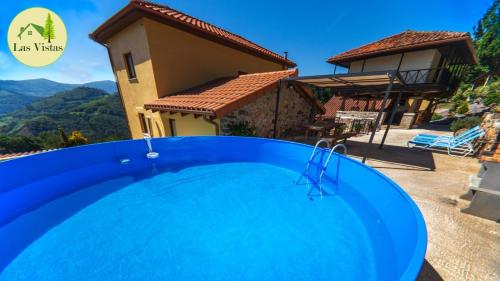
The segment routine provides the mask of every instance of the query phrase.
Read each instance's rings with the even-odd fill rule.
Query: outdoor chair
[[[414,141],[421,140],[434,140],[438,138],[449,138],[447,139],[453,138],[458,139],[467,137],[474,134],[475,133],[479,132],[481,130],[480,126],[476,126],[456,136],[443,136],[428,134],[419,134],[415,136],[412,140],[416,140]]]
[[[455,154],[461,155],[463,157],[467,156],[471,154],[475,153],[475,144],[477,140],[485,134],[484,130],[480,129],[474,130],[471,129],[465,133],[460,135],[456,137],[445,136],[429,137],[425,137],[417,135],[407,143],[409,148],[417,148],[425,150],[445,150],[451,157]]]

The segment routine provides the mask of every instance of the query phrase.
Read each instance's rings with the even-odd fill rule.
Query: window
[[[128,76],[129,79],[136,79],[136,74],[135,67],[131,53],[128,53],[124,55],[125,62]]]
[[[139,119],[141,127],[142,132],[144,133],[148,133],[148,129],[145,116],[143,113],[139,113],[138,116],[139,114]]]
[[[153,128],[151,118],[149,117],[147,117],[148,130],[151,137],[155,136],[154,135],[153,132]]]
[[[169,123],[171,136],[177,136],[176,126],[175,119],[169,119]]]
[[[32,31],[30,31],[32,30],[28,31],[28,35],[32,35]]]

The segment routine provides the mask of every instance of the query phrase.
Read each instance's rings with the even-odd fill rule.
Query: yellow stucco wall
[[[239,71],[249,73],[282,70],[282,65],[225,46],[149,19],[143,18],[128,26],[110,38],[107,43],[111,54],[115,72],[119,85],[131,132],[133,138],[141,138],[143,134],[139,117],[139,113],[143,113],[145,117],[151,119],[151,125],[149,129],[153,136],[170,136],[168,118],[176,119],[177,132],[179,136],[196,135],[215,135],[215,127],[200,117],[195,119],[193,114],[186,115],[163,113],[154,113],[143,108],[143,104],[182,90],[196,86],[217,78],[237,75]],[[124,54],[131,52],[134,61],[137,79],[129,80],[125,63]]]
[[[419,110],[422,111],[426,109],[429,105],[430,101],[428,100],[423,100],[420,106]]]
[[[237,75],[239,71],[250,73],[282,70],[282,65],[225,46],[189,33],[149,19],[144,19],[148,41],[150,47],[157,88],[160,97],[162,97],[218,78]]]
[[[139,20],[118,33],[109,40],[108,45],[112,58],[114,69],[119,85],[128,121],[132,134],[132,138],[142,138],[142,131],[138,113],[143,113],[146,117],[151,118],[152,124],[151,133],[155,136],[163,136],[164,134],[162,121],[159,114],[144,110],[143,107],[144,103],[153,100],[157,98],[156,85],[146,34],[143,21]],[[137,79],[129,80],[125,64],[124,54],[132,52],[136,73]]]
[[[192,114],[183,115],[180,113],[162,113],[161,116],[165,125],[165,136],[171,136],[171,132],[169,119],[174,119],[176,126],[177,136],[191,136],[195,135],[208,136],[212,136],[216,135],[216,130],[215,126],[207,121],[201,116],[197,118]],[[218,127],[220,126],[220,120],[214,120]]]

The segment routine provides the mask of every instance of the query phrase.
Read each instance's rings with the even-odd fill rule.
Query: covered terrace
[[[366,147],[365,155],[363,157],[363,162],[365,162],[378,127],[383,122],[382,117],[386,109],[388,104],[392,101],[393,106],[388,113],[387,125],[381,141],[379,145],[379,149],[383,148],[387,135],[395,117],[401,98],[418,98],[431,100],[439,97],[443,93],[443,89],[447,83],[441,83],[444,76],[445,69],[433,71],[433,75],[437,78],[427,79],[429,72],[421,70],[410,72],[403,72],[395,70],[337,74],[328,75],[308,76],[293,78],[295,81],[311,88],[328,88],[332,90],[335,95],[345,98],[352,98],[370,101],[370,100],[381,101],[377,116],[371,129],[369,143]],[[375,101],[370,104],[375,105]]]

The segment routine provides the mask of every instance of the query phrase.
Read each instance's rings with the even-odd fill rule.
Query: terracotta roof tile
[[[35,151],[23,152],[4,154],[0,154],[0,161],[10,160],[13,159],[17,158],[31,155],[40,153],[45,152],[52,151],[50,150],[44,150],[40,151]]]
[[[285,70],[279,71],[239,75],[240,76],[217,79],[196,87],[151,102],[144,105],[145,109],[150,109],[162,111],[192,113],[215,116],[219,118],[235,110],[256,99],[268,89],[275,86],[278,81],[282,79],[297,75],[297,70]]]
[[[167,6],[145,1],[132,0],[127,6],[104,23],[90,35],[95,41],[102,41],[99,39],[99,34],[109,26],[121,20],[120,14],[124,11],[134,9],[158,16],[164,19],[188,28],[193,31],[197,31],[230,44],[235,45],[258,54],[274,61],[285,64],[290,67],[295,67],[296,65],[293,61],[286,59],[282,56],[262,47],[255,43],[240,36],[223,29],[199,19],[188,15],[184,13],[171,8]]]
[[[351,50],[347,51],[328,59],[328,62],[333,63],[337,63],[349,61],[355,58],[360,58],[376,54],[388,53],[417,48],[426,46],[435,45],[442,43],[446,43],[455,40],[457,41],[470,39],[469,33],[463,32],[454,32],[438,31],[422,32],[409,30],[398,34],[388,37],[382,39]]]

